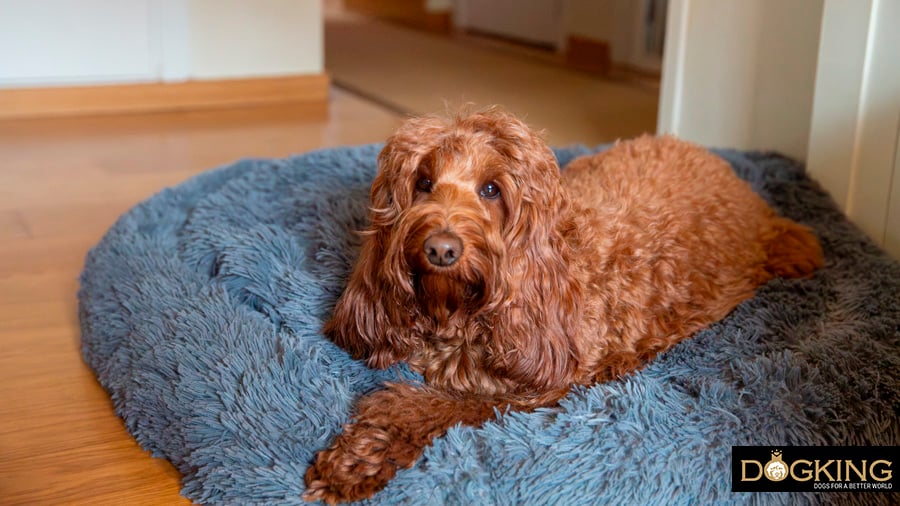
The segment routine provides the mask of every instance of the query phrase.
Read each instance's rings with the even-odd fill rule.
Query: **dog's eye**
[[[416,183],[416,190],[427,193],[431,191],[432,187],[432,181],[425,177],[420,177]]]
[[[483,185],[479,192],[480,196],[484,198],[490,199],[494,199],[500,196],[500,189],[495,183],[491,182]]]

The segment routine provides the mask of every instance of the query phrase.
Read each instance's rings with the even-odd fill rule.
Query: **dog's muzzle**
[[[461,257],[463,250],[463,244],[460,238],[455,234],[446,231],[435,233],[427,237],[423,243],[423,251],[429,263],[435,266],[444,267],[452,265]]]

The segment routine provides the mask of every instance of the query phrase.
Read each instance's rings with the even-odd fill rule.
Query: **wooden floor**
[[[178,473],[164,460],[151,458],[135,443],[114,414],[109,399],[81,359],[76,304],[77,280],[86,254],[121,213],[167,186],[175,185],[200,172],[245,157],[279,157],[329,146],[383,141],[400,123],[402,112],[333,88],[329,107],[299,107],[111,117],[56,119],[0,122],[0,504],[183,504]],[[469,92],[490,103],[504,103],[504,86],[485,91],[491,81],[472,79],[462,70],[464,78],[453,78],[461,86],[482,86]],[[533,113],[543,119],[536,126],[580,138],[565,113],[554,115]],[[592,119],[601,131],[614,133],[622,118],[600,117]],[[518,103],[541,107],[541,86],[532,86],[533,98],[517,93]],[[593,143],[593,131],[584,133],[583,143]],[[403,67],[417,73],[414,61]],[[362,90],[372,97],[378,90]]]
[[[538,57],[536,52],[513,51],[497,42],[488,49],[484,40],[466,36],[449,37],[431,34],[357,15],[340,12],[326,16],[325,43],[325,62],[334,83],[364,94],[396,110],[418,114],[455,110],[466,103],[479,107],[498,104],[522,118],[530,125],[544,130],[546,139],[553,145],[585,144],[594,145],[655,132],[658,109],[659,88],[648,85],[647,81],[602,79]]]
[[[111,403],[81,359],[76,308],[77,279],[86,254],[118,216],[138,202],[201,171],[247,156],[281,157],[321,147],[382,141],[399,124],[400,116],[336,90],[327,113],[320,106],[84,119],[35,120],[0,123],[0,504],[187,504],[179,495],[179,474],[164,460],[151,458],[126,434],[122,422],[113,414]]]

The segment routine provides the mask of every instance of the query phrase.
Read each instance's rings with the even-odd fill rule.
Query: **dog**
[[[554,405],[574,386],[615,380],[640,368],[658,354],[722,318],[772,277],[809,277],[823,262],[821,246],[810,229],[778,215],[722,159],[705,149],[670,136],[641,138],[617,143],[603,153],[575,159],[562,171],[542,137],[514,116],[495,108],[445,119],[427,116],[407,120],[378,154],[379,171],[371,188],[370,227],[365,231],[360,257],[324,331],[331,340],[374,368],[385,368],[402,361],[424,377],[424,385],[389,384],[359,401],[354,419],[327,450],[321,451],[306,474],[305,500],[332,503],[367,498],[385,486],[398,469],[411,466],[430,442],[456,424],[479,426],[505,410],[527,410]]]

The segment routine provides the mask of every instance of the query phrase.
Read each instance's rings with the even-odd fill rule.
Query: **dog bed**
[[[314,152],[281,160],[251,159],[213,170],[154,196],[123,215],[87,257],[79,294],[83,352],[131,434],[154,456],[169,459],[183,476],[183,495],[195,502],[233,504],[302,504],[305,472],[317,451],[326,448],[353,412],[354,401],[386,381],[415,381],[419,378],[404,367],[372,371],[327,340],[319,330],[344,286],[360,243],[355,231],[365,226],[369,190],[380,146],[369,145]],[[826,252],[826,266],[810,280],[772,280],[721,322],[674,347],[639,372],[616,382],[575,389],[557,406],[532,413],[508,413],[480,428],[456,427],[429,447],[413,468],[402,470],[371,504],[784,504],[830,502],[849,504],[897,503],[897,493],[731,493],[731,445],[899,445],[900,437],[900,267],[853,226],[797,163],[772,153],[718,151],[780,213],[815,228]],[[561,166],[589,149],[571,147],[555,150]]]

